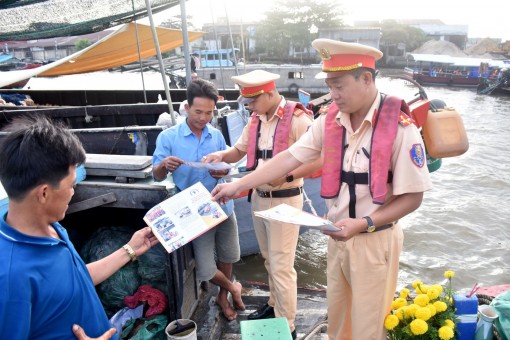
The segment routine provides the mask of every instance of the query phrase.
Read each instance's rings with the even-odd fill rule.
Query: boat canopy
[[[0,24],[1,30],[0,41],[41,39],[68,36],[76,36],[101,31],[148,16],[145,0],[103,0],[99,1],[88,0],[5,0],[0,2]],[[175,6],[179,4],[179,0],[151,0],[151,13],[156,13]]]
[[[122,26],[111,34],[105,37],[94,44],[84,49],[64,58],[58,60],[52,63],[31,69],[5,72],[0,72],[0,88],[29,78],[36,75],[47,76],[56,76],[91,72],[105,70],[134,62],[139,60],[138,49],[138,45],[140,48],[140,58],[144,59],[148,57],[156,55],[156,51],[152,35],[151,27],[147,25],[129,23]],[[167,51],[183,45],[183,38],[181,30],[172,29],[157,27],[156,30],[161,51]],[[193,41],[203,36],[206,32],[188,31],[188,40]]]
[[[407,59],[413,61],[420,62],[424,61],[426,62],[430,62],[448,64],[453,64],[454,62],[453,57],[446,55],[425,54],[407,53]]]
[[[411,61],[420,62],[436,63],[441,64],[446,64],[450,66],[459,67],[479,67],[481,63],[487,63],[490,67],[499,65],[499,61],[486,58],[457,57],[453,57],[448,55],[422,54],[412,53],[407,53],[407,59]]]

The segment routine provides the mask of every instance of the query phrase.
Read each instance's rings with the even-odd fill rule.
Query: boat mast
[[[172,125],[176,125],[176,119],[174,114],[173,105],[170,94],[169,87],[166,77],[158,38],[153,19],[151,7],[149,0],[145,0],[146,6],[151,28],[156,51],[161,75],[163,80],[167,102],[169,108],[169,112],[172,121]]]
[[[185,63],[186,77],[186,84],[191,84],[191,69],[189,44],[188,37],[187,22],[187,18],[185,4],[185,0],[180,0],[181,18],[181,23],[183,39],[183,46]]]

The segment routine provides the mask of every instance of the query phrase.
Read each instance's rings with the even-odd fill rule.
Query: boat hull
[[[426,74],[415,72],[406,72],[406,75],[413,79],[421,85],[426,86],[442,86],[463,87],[467,87],[476,88],[479,84],[479,78],[472,78],[453,74],[449,74],[433,76]]]

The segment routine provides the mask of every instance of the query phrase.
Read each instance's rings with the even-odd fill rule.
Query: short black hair
[[[360,76],[365,72],[369,72],[372,74],[372,78],[375,80],[377,73],[375,69],[364,67],[359,67],[361,68],[357,68],[351,71],[355,79],[359,79]]]
[[[186,94],[187,96],[188,105],[192,107],[194,98],[199,97],[205,97],[214,100],[215,105],[217,103],[219,95],[216,86],[212,83],[206,80],[198,78],[191,81],[187,88]]]
[[[85,163],[86,155],[82,145],[78,138],[62,123],[52,121],[48,118],[35,114],[31,117],[24,117],[16,119],[6,128],[10,133],[0,145],[0,180],[10,199],[15,200],[22,200],[30,190],[43,183],[47,183],[54,187],[58,187],[60,181],[68,175],[70,166]]]

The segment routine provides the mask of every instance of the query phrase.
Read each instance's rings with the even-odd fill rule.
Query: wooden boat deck
[[[252,282],[240,281],[243,287],[243,301],[247,308],[243,311],[238,311],[238,319],[229,322],[221,313],[221,309],[215,304],[215,297],[218,291],[217,287],[211,284],[207,284],[207,290],[200,290],[203,295],[191,318],[198,325],[197,336],[197,340],[214,340],[219,339],[228,340],[241,339],[240,326],[240,322],[246,320],[248,315],[267,302],[269,293],[267,284],[256,282]],[[326,339],[326,327],[321,325],[325,323],[327,313],[326,294],[325,290],[298,288],[298,306],[297,315],[295,323],[297,332],[297,339],[302,339],[314,332],[314,337],[308,339]]]

